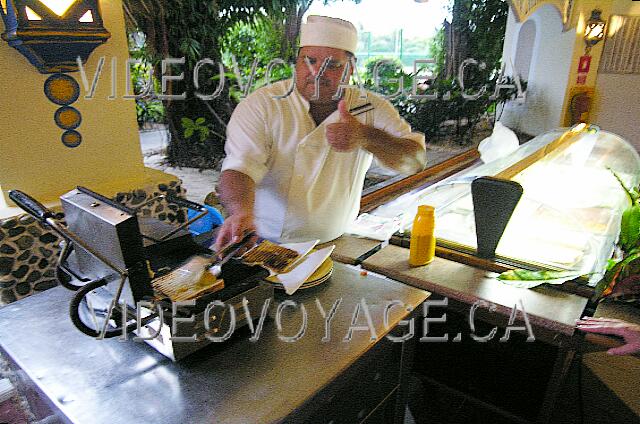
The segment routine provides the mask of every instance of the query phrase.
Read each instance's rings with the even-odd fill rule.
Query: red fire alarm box
[[[580,57],[578,67],[578,73],[580,74],[584,73],[585,74],[589,73],[591,61],[591,56],[585,55],[584,55]]]

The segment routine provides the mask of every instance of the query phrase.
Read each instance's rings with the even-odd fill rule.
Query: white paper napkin
[[[296,252],[300,255],[300,259],[297,260],[293,265],[301,261],[304,256],[308,254],[317,244],[320,240],[310,240],[312,241],[295,243],[280,244],[280,246],[285,248],[290,249]]]
[[[335,247],[336,246],[330,246],[312,253],[305,257],[294,269],[287,273],[277,275],[276,278],[283,286],[287,294],[290,295],[294,294],[305,282],[332,253]]]

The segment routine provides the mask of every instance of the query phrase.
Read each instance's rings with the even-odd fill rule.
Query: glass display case
[[[587,276],[592,285],[599,280],[613,251],[619,231],[621,214],[629,204],[629,200],[618,179],[628,187],[638,186],[640,172],[640,156],[630,144],[618,136],[591,126],[582,125],[569,130],[556,130],[538,136],[508,156],[491,162],[474,166],[430,186],[417,189],[377,208],[372,214],[382,217],[402,219],[401,232],[409,230],[418,206],[422,204],[433,205],[436,210],[436,235],[439,246],[472,255],[477,249],[474,208],[471,191],[471,182],[478,177],[489,176],[517,181],[523,188],[523,196],[516,207],[497,247],[494,261],[501,262],[517,268],[564,270]]]

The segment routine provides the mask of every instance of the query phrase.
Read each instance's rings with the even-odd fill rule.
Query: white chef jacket
[[[227,127],[226,156],[221,170],[234,170],[249,176],[256,183],[255,216],[258,235],[274,242],[295,242],[319,239],[323,242],[335,239],[344,233],[347,226],[357,218],[365,175],[372,161],[372,154],[360,148],[350,152],[338,152],[330,147],[325,136],[325,126],[339,121],[339,112],[335,111],[317,127],[309,112],[309,103],[294,88],[290,95],[282,98],[291,88],[292,80],[286,80],[259,89],[240,102],[233,114]],[[360,121],[385,131],[396,137],[410,138],[424,147],[424,134],[412,133],[409,126],[390,103],[374,93],[366,92],[366,99],[361,98],[361,91],[357,89],[346,89],[344,99],[350,109],[369,102],[374,106],[374,110],[357,116]]]

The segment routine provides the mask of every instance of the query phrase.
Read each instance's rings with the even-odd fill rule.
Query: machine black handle
[[[167,195],[166,197],[167,201],[171,202],[179,206],[190,209],[201,211],[205,210],[204,206],[192,201],[173,195]]]
[[[9,193],[9,198],[21,208],[34,217],[44,223],[45,223],[48,218],[54,217],[53,212],[48,209],[35,199],[23,192],[18,190],[11,190]]]

